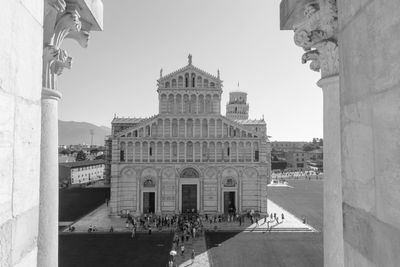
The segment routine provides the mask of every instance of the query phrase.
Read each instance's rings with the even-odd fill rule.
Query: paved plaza
[[[315,232],[316,230],[310,225],[303,223],[302,219],[297,217],[272,201],[268,199],[268,214],[276,214],[277,220],[273,217],[263,218],[258,219],[258,223],[254,222],[252,225],[249,220],[245,218],[245,222],[240,226],[238,221],[237,221],[214,223],[205,222],[204,225],[207,230],[214,231],[235,231],[256,232],[275,231],[284,232]],[[109,232],[112,225],[114,232],[127,232],[131,231],[129,227],[126,227],[126,219],[122,218],[109,216],[109,208],[105,203],[98,208],[71,225],[75,228],[75,232],[87,232],[90,225],[95,225],[98,232]],[[173,228],[165,228],[161,231],[171,231]],[[282,215],[283,214],[284,218],[282,221]],[[68,228],[63,231],[68,231]]]

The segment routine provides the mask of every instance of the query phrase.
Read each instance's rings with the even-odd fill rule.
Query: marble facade
[[[266,123],[262,120],[233,120],[220,114],[222,84],[219,75],[214,76],[193,66],[189,56],[189,65],[163,77],[161,72],[158,82],[159,106],[159,114],[146,119],[115,118],[112,122],[112,135],[107,142],[112,156],[109,165],[111,176],[111,198],[110,202],[112,215],[118,215],[128,211],[135,214],[147,213],[148,192],[155,193],[150,195],[155,200],[150,212],[161,213],[177,213],[185,211],[185,194],[183,193],[185,185],[193,185],[196,194],[192,208],[201,213],[222,213],[228,210],[228,201],[239,212],[254,210],[262,213],[266,213],[266,186],[270,176],[270,159],[269,144],[266,134]]]

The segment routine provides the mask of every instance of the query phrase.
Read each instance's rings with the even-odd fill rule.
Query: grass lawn
[[[210,232],[206,236],[207,247],[211,261],[211,266],[216,267],[240,267],[244,266],[261,267],[271,266],[272,267],[319,267],[323,266],[323,260],[322,233],[270,233],[268,234],[254,233]]]
[[[288,180],[289,185],[295,188],[275,187],[269,187],[267,192],[268,198],[280,206],[293,214],[299,218],[306,216],[308,223],[318,230],[322,232],[323,222],[323,180]]]
[[[110,197],[110,188],[71,188],[69,189],[59,189],[59,221],[74,221],[78,219],[91,211],[100,205],[105,203],[105,199]]]
[[[59,267],[118,267],[143,267],[147,266],[156,267],[165,267],[168,262],[170,249],[171,249],[173,234],[165,233],[155,233],[151,235],[143,234],[139,233],[135,239],[131,239],[130,234],[63,234],[59,236]]]

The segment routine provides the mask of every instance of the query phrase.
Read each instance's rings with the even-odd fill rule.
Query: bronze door
[[[235,192],[224,192],[224,213],[231,213],[235,211],[236,210],[235,203]]]
[[[197,212],[197,185],[189,184],[186,184],[182,185],[182,213],[190,212],[194,211]]]
[[[154,213],[155,211],[155,192],[143,192],[143,213]]]

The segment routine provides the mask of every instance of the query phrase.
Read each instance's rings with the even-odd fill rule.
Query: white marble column
[[[344,260],[343,236],[340,234],[343,233],[342,200],[341,149],[340,103],[339,80],[338,74],[330,77],[323,78],[318,82],[318,86],[322,88],[323,92],[323,113],[324,129],[323,133],[324,147],[324,157],[323,161],[324,169],[324,256],[325,266],[344,266],[343,258]]]
[[[339,82],[339,70],[337,10],[336,1],[320,1],[307,3],[304,7],[304,16],[303,21],[294,26],[295,34],[294,38],[296,45],[302,47],[306,52],[302,57],[302,64],[311,61],[310,66],[312,70],[321,72],[321,79],[317,85],[322,88],[323,92],[324,142],[324,225],[323,229],[324,233],[324,266],[329,267],[344,267],[344,259],[343,224],[342,201],[341,146],[340,105]]]
[[[49,267],[58,266],[58,189],[58,102],[61,98],[61,93],[55,90],[44,88],[42,90],[42,108],[41,112],[42,116],[41,127],[41,144],[40,177],[40,195],[39,218],[38,253],[38,266]]]

